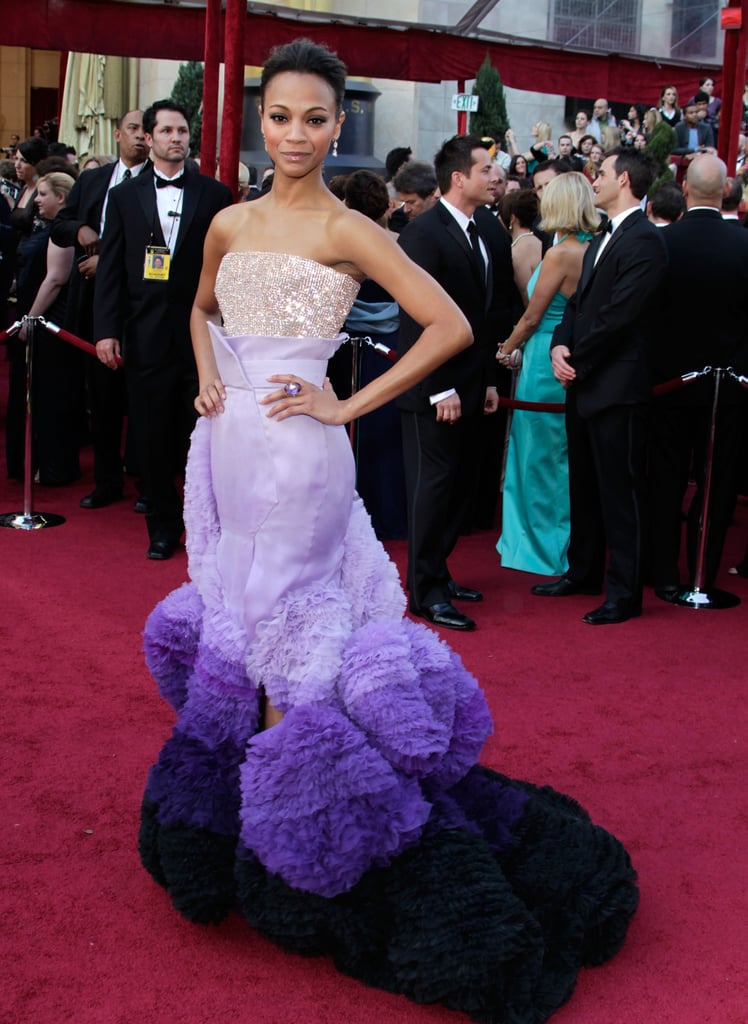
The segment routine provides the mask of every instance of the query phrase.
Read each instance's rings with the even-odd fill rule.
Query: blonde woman
[[[534,168],[537,164],[547,159],[553,159],[556,154],[551,140],[552,136],[551,124],[544,121],[536,121],[531,128],[531,134],[534,140],[528,151],[523,152],[519,149],[514,131],[510,128],[505,135],[508,151],[511,156],[520,155],[524,156],[528,166],[528,174],[531,175]]]
[[[24,313],[31,317],[55,314],[55,320],[59,321],[64,311],[66,289],[74,257],[74,248],[61,248],[49,240],[49,228],[56,215],[65,205],[69,194],[75,182],[73,176],[60,172],[53,172],[38,179],[34,201],[40,218],[45,224],[44,243],[40,235],[38,250],[34,254],[33,261],[36,267],[29,267],[22,287],[19,282],[19,300]],[[24,340],[26,329],[25,323],[18,335]],[[39,283],[39,274],[44,269],[43,279]],[[34,296],[29,307],[28,302],[33,290]]]
[[[83,412],[83,382],[81,354],[39,327],[34,336],[33,381],[33,456],[40,483],[48,485],[63,485],[77,480],[80,475],[78,439]],[[52,221],[65,204],[75,181],[72,175],[54,171],[41,177],[36,182],[34,203],[42,226],[33,234],[24,250],[24,256],[17,278],[18,316],[43,317],[57,324],[63,324],[67,295],[67,284],[73,264],[74,248],[59,248],[49,238]],[[9,475],[22,478],[24,471],[25,371],[25,345],[19,344],[11,352],[11,371],[9,387],[7,445]],[[19,343],[27,341],[27,323],[23,324],[18,336]]]
[[[655,126],[663,120],[661,113],[656,108],[652,107],[645,112],[643,120],[643,130],[646,137],[649,138]]]
[[[516,393],[517,399],[535,402],[564,402],[565,392],[552,373],[549,352],[552,334],[563,315],[567,300],[576,290],[587,245],[599,225],[592,188],[582,173],[570,172],[554,177],[543,190],[540,208],[542,229],[557,239],[530,280],[528,290],[530,299],[527,309],[506,341],[498,348],[497,359],[505,365],[517,365],[521,348],[525,350]],[[516,410],[512,418],[503,495],[502,533],[497,545],[504,567],[552,576],[565,571],[569,534],[569,509],[567,447],[564,417],[556,413]]]

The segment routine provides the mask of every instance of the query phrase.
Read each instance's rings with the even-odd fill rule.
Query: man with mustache
[[[116,372],[116,356],[122,356],[131,404],[138,412],[141,466],[150,508],[146,516],[150,542],[147,557],[156,560],[170,559],[183,534],[182,500],[177,481],[184,471],[190,434],[196,418],[197,373],[191,344],[189,318],[202,267],[203,242],[213,216],[233,201],[229,188],[185,165],[189,146],[189,124],[184,111],[171,100],[162,100],[152,105],[143,115],[144,138],[151,150],[152,168],[110,193],[98,267],[94,311],[94,333],[99,361]]]

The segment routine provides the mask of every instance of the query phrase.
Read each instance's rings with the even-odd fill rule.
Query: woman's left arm
[[[332,391],[304,386],[302,394],[290,397],[281,390],[267,396],[262,403],[272,406],[268,414],[282,420],[290,415],[308,414],[326,423],[344,424],[383,405],[416,384],[443,363],[472,343],[472,332],[465,316],[432,276],[408,258],[399,245],[374,223],[358,213],[346,211],[330,234],[331,249],[340,255],[337,262],[357,268],[360,274],[378,282],[424,330],[416,342],[391,368],[344,401],[337,400]],[[268,379],[281,384],[293,381],[288,375],[274,375]]]
[[[550,249],[542,260],[541,267],[535,287],[526,310],[507,339],[499,346],[496,357],[500,362],[508,362],[512,353],[529,339],[536,329],[551,301],[566,277],[567,270],[559,249]]]
[[[29,317],[38,317],[43,315],[56,299],[62,289],[69,279],[75,252],[73,247],[62,248],[49,241],[47,249],[47,271],[28,314]],[[26,334],[25,325],[19,333],[23,339]]]

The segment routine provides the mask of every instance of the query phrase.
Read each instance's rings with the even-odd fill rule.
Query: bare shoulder
[[[332,210],[327,222],[326,231],[330,255],[330,264],[339,270],[361,279],[368,275],[364,265],[369,265],[373,259],[383,256],[392,260],[401,254],[394,236],[381,226],[364,215],[341,205],[340,209]]]
[[[226,249],[230,249],[234,240],[242,233],[247,230],[251,222],[251,212],[249,208],[252,204],[242,203],[226,207],[218,212],[214,217],[211,223],[210,232],[216,242],[225,244]]]
[[[583,258],[589,242],[583,242],[574,236],[571,236],[562,244],[555,246],[546,254],[545,259],[552,257],[557,260],[559,265],[563,267],[577,265]]]

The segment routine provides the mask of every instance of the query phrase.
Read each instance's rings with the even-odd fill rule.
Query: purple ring
[[[289,382],[284,385],[284,391],[288,396],[292,397],[296,396],[300,394],[302,389],[301,384],[294,382]]]

